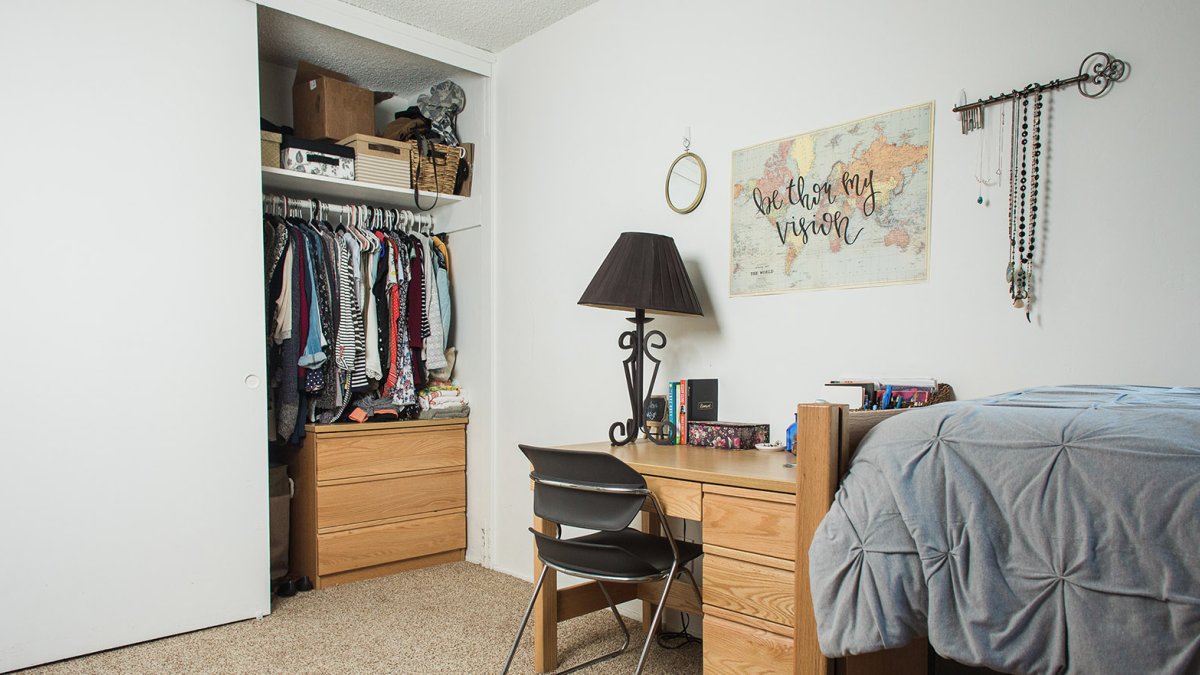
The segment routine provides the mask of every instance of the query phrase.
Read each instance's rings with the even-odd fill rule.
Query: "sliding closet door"
[[[269,612],[261,222],[259,196],[255,6],[244,0],[41,0],[0,6],[0,56],[4,64],[1,269],[2,311],[0,389],[0,666],[3,671],[246,618]]]

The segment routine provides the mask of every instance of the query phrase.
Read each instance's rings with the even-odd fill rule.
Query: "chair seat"
[[[629,527],[616,532],[602,531],[574,538],[559,540],[537,533],[538,553],[548,563],[587,575],[634,578],[667,575],[674,561],[670,542],[664,537],[648,534]],[[702,555],[702,545],[684,541],[677,541],[681,566]]]

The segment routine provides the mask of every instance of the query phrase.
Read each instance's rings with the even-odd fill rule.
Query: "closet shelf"
[[[417,207],[414,190],[382,185],[313,175],[269,167],[262,167],[262,184],[264,192],[270,192],[292,196],[345,202],[364,203],[378,206],[412,208]],[[437,196],[437,207],[464,201],[465,197],[455,195],[441,194]],[[434,202],[434,194],[421,192],[421,205],[427,207]]]

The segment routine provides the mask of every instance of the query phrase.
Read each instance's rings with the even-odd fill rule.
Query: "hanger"
[[[361,205],[352,205],[351,210],[353,218],[353,234],[359,242],[362,249],[369,252],[371,243],[367,240],[364,230],[364,216]]]

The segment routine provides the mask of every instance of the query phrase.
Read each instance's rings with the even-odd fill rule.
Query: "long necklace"
[[[1009,231],[1010,251],[1007,278],[1014,307],[1022,307],[1023,281],[1020,277],[1022,272],[1017,266],[1017,245],[1019,220],[1023,209],[1023,201],[1020,170],[1021,158],[1021,131],[1026,122],[1022,114],[1022,97],[1013,98],[1012,109],[1012,127],[1010,131],[1009,194]]]
[[[1011,135],[1009,212],[1010,253],[1007,277],[1014,308],[1025,309],[1027,321],[1031,321],[1032,290],[1040,176],[1041,138],[1041,113],[1043,105],[1043,93],[1039,88],[1036,92],[1032,113],[1029,108],[1030,96],[1025,95],[1013,100],[1013,127]]]

